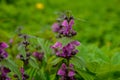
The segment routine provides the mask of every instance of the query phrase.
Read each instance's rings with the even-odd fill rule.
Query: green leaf
[[[35,58],[34,57],[30,57],[29,64],[34,68],[40,69],[39,68],[39,66]]]
[[[20,45],[18,48],[20,54],[22,54],[25,59],[26,57],[26,53],[25,49],[23,45]]]
[[[35,76],[35,80],[39,80],[37,79],[42,80],[48,80],[43,67],[41,69],[37,71],[37,75]]]
[[[16,74],[17,74],[20,80],[21,80],[21,74],[18,67],[12,60],[8,59],[4,60],[0,63],[3,65],[7,67]]]
[[[85,80],[94,80],[95,77],[92,75],[91,75],[88,73],[84,71],[81,71],[80,69],[76,71],[78,72],[78,74]]]
[[[75,67],[80,68],[86,68],[86,64],[83,58],[82,57],[74,56],[75,57],[71,58],[70,62],[73,64],[74,64]]]
[[[111,63],[114,65],[120,65],[120,53],[115,53],[111,59]]]
[[[45,54],[44,55],[46,63],[48,59],[48,54],[49,56],[51,52],[50,45],[51,45],[49,41],[46,41],[43,39],[38,38],[38,40],[37,38],[38,42],[40,45]]]

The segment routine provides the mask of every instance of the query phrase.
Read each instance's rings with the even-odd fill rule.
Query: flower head
[[[75,55],[78,51],[79,50],[75,49],[75,47],[80,45],[80,42],[76,41],[73,41],[64,46],[62,46],[62,43],[58,42],[57,42],[51,47],[55,52],[57,56],[69,59],[71,57]]]
[[[74,75],[75,77],[75,72],[73,68],[73,64],[71,64],[67,67],[65,63],[63,63],[59,70],[58,69],[57,75],[61,76],[61,80],[75,80]]]
[[[34,51],[33,56],[40,61],[42,61],[43,57],[44,57],[44,53],[42,52],[35,52]]]
[[[3,66],[1,66],[0,69],[1,76],[0,77],[1,80],[12,80],[6,75],[10,72],[11,72],[9,69]]]
[[[70,17],[65,17],[63,21],[59,21],[53,24],[52,28],[53,32],[55,32],[59,34],[60,35],[62,35],[66,37],[71,37],[75,35],[76,35],[76,33],[72,28],[72,27],[74,24],[74,20],[72,16]]]
[[[8,44],[7,44],[4,42],[0,42],[0,49],[3,49],[8,48]]]
[[[40,10],[44,9],[44,4],[40,3],[37,3],[36,6],[36,8]]]
[[[53,24],[52,27],[53,32],[59,32],[61,28],[59,22],[58,24],[57,22]]]
[[[24,68],[20,68],[20,71],[22,75],[22,80],[25,80],[29,78],[30,77],[26,74],[25,73]]]
[[[4,49],[8,47],[8,46],[5,42],[1,42],[0,45],[0,61],[8,57],[8,54]]]

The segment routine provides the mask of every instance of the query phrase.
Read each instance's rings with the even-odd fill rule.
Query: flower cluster
[[[0,80],[12,80],[6,75],[10,72],[11,72],[9,69],[3,66],[1,66],[0,69]]]
[[[44,57],[44,53],[42,52],[34,52],[33,55],[38,61],[42,61],[43,57]]]
[[[57,73],[60,77],[61,75],[61,80],[75,80],[74,75],[75,77],[75,72],[73,68],[73,64],[70,64],[67,68],[67,66],[64,62],[61,67],[58,71]]]
[[[30,57],[31,53],[29,51],[28,47],[30,43],[29,42],[27,39],[28,39],[28,36],[27,35],[23,35],[22,33],[21,37],[22,36],[24,40],[21,45],[23,45],[24,48],[26,53],[26,57],[25,58],[22,54],[18,54],[17,57],[19,59],[23,61],[25,63],[23,64],[28,64]]]
[[[56,54],[56,56],[61,57],[65,59],[66,59],[67,62],[66,63],[62,63],[62,65],[60,69],[58,70],[57,75],[61,76],[60,80],[75,80],[75,72],[73,68],[73,64],[71,64],[69,63],[71,58],[72,57],[79,52],[78,51],[76,48],[76,46],[79,46],[80,44],[80,42],[78,41],[73,41],[69,42],[67,45],[63,45],[61,42],[57,42],[52,46],[51,47],[54,51]],[[74,20],[72,16],[68,17],[69,16],[62,16],[65,18],[61,21],[59,21],[53,24],[52,28],[53,32],[55,32],[59,34],[59,37],[66,37],[68,38],[73,36],[77,34],[76,33],[72,28],[73,24],[74,24]]]
[[[65,17],[63,21],[59,21],[53,24],[52,27],[53,32],[55,32],[59,34],[59,37],[63,36],[67,37],[71,37],[77,34],[76,33],[72,28],[73,24],[74,24],[74,20],[72,16],[70,17]]]
[[[26,53],[26,58],[23,58],[25,57],[21,54],[18,54],[16,57],[16,58],[21,60],[25,63],[23,64],[28,64],[30,62],[28,62],[30,58],[30,53]]]
[[[4,42],[0,42],[0,61],[8,57],[8,54],[5,50],[6,47],[7,49],[8,45]]]
[[[29,78],[30,77],[26,74],[25,73],[24,68],[20,68],[20,71],[22,75],[22,80],[25,80]]]
[[[77,41],[73,41],[64,46],[62,46],[62,43],[58,42],[56,42],[52,47],[51,45],[52,50],[53,48],[57,56],[62,57],[68,59],[75,55],[78,51],[79,50],[75,49],[75,46],[79,46],[80,44],[81,43]]]

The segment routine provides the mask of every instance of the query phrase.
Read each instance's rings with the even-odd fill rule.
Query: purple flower
[[[26,80],[30,77],[26,74],[25,73],[24,68],[20,68],[20,71],[22,76],[22,80]]]
[[[68,68],[64,62],[58,71],[57,74],[57,75],[61,76],[61,79],[59,80],[75,80],[74,75],[75,77],[75,72],[73,68],[73,64],[70,64]]]
[[[71,64],[70,63],[69,68],[70,66],[68,76],[71,77],[75,76],[75,72],[73,68],[74,68],[73,64]]]
[[[3,49],[8,48],[8,44],[7,44],[4,42],[0,42],[0,49]]]
[[[52,27],[53,32],[56,32],[60,35],[62,35],[66,37],[71,37],[75,35],[76,35],[76,33],[72,28],[73,24],[74,26],[74,21],[73,17],[64,17],[66,18],[62,21],[59,21],[53,24]]]
[[[58,24],[57,22],[53,24],[52,27],[53,32],[59,32],[61,28],[59,24],[59,22]]]
[[[1,66],[0,69],[1,74],[0,79],[1,80],[12,80],[6,75],[10,72],[11,72],[9,69],[3,66]]]
[[[44,57],[44,53],[42,52],[35,52],[34,51],[33,56],[40,61],[42,61],[43,57]]]
[[[67,67],[65,63],[63,63],[60,69],[59,69],[57,74],[61,76],[64,76],[68,74],[66,73],[67,71],[66,72],[67,68]]]
[[[80,45],[80,42],[76,41],[73,41],[71,42],[66,45],[62,47],[62,43],[58,42],[57,42],[51,47],[55,52],[57,56],[69,59],[71,57],[75,55],[78,51],[79,50],[75,49],[75,47]]]
[[[4,59],[8,57],[8,53],[6,51],[2,50],[0,50],[0,60]]]
[[[58,42],[57,42],[52,46],[50,47],[53,49],[59,49],[60,48],[61,50],[62,46],[62,43]]]
[[[8,54],[4,49],[8,47],[8,46],[5,42],[1,42],[0,45],[0,61],[8,57]]]
[[[66,19],[62,22],[62,26],[64,27],[63,31],[63,35],[70,37],[71,36],[76,34],[76,32],[72,29],[73,23],[74,25],[74,20],[72,19],[70,19],[70,21]]]

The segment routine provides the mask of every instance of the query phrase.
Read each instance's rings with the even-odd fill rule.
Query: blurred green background
[[[74,38],[76,39],[80,41],[82,41],[80,42],[87,45],[89,44],[93,44],[101,48],[102,47],[108,47],[112,50],[113,49],[118,50],[116,51],[120,50],[120,0],[0,0],[0,41],[9,41],[9,39],[15,35],[15,31],[18,26],[22,26],[24,27],[23,32],[29,34],[30,34],[41,37],[46,39],[50,39],[54,37],[53,33],[51,30],[51,26],[55,21],[58,16],[59,16],[58,13],[62,11],[70,10],[74,16],[75,18],[75,22],[76,22],[73,28],[78,32],[78,35]]]

